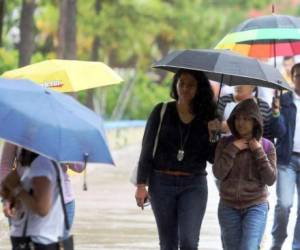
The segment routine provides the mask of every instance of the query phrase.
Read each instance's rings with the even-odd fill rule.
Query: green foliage
[[[13,69],[17,67],[18,63],[18,51],[16,50],[7,50],[4,48],[0,48],[0,74],[4,73],[5,71]]]
[[[136,80],[124,117],[128,119],[145,119],[155,104],[169,98],[169,89],[170,77],[153,80],[153,72],[150,64],[164,56],[171,50],[187,48],[212,48],[233,28],[247,18],[250,11],[256,11],[266,10],[275,1],[269,0],[144,0],[101,0],[101,11],[97,14],[95,10],[95,0],[77,0],[77,53],[78,59],[87,60],[91,59],[92,44],[96,35],[100,39],[99,60],[104,62],[111,66],[127,70],[133,69],[137,71]],[[59,13],[58,5],[60,0],[37,0],[37,6],[35,14],[36,34],[35,41],[36,49],[31,61],[36,62],[50,58],[55,58],[58,40],[57,35],[58,31]],[[22,0],[7,0],[3,31],[4,47],[0,49],[0,72],[16,68],[18,60],[18,53],[9,35],[10,30],[19,26],[20,13],[22,4]],[[122,89],[122,84],[95,91],[98,93],[102,91],[106,93],[106,115],[108,119],[115,107],[119,95]],[[295,15],[300,13],[299,7],[292,9],[288,3],[293,0],[281,0],[281,11],[287,11],[281,14]],[[86,99],[86,91],[78,93],[80,102]]]
[[[265,7],[270,4],[274,3],[274,0],[253,0],[249,1],[241,0],[211,0],[210,3],[216,6],[238,6],[241,8],[246,9],[244,8],[251,9],[261,9]]]
[[[160,102],[165,101],[170,99],[169,94],[170,87],[165,85],[158,85],[146,75],[139,73],[136,79],[136,83],[134,86],[133,92],[131,93],[130,100],[127,107],[125,112],[124,119],[147,119],[149,113],[156,104]],[[107,112],[107,118],[112,113],[118,97],[122,89],[122,85],[111,87],[106,87],[107,95],[107,105],[108,103]]]
[[[158,85],[147,77],[147,76],[140,74],[135,85],[134,89],[125,113],[127,115],[123,118],[130,119],[148,119],[149,113],[157,103],[169,100],[170,99],[169,94],[169,86]]]

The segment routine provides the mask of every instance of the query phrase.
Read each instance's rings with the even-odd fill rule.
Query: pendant
[[[178,161],[182,161],[184,157],[184,150],[179,149],[177,155],[177,159]]]

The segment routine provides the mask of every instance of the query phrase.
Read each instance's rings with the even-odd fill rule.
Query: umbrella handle
[[[84,174],[83,179],[84,177],[83,182],[83,191],[87,191],[88,190],[87,185],[87,165],[88,155],[89,157],[88,153],[85,153],[84,156]]]
[[[275,92],[275,98],[280,98],[282,95],[283,91],[281,90],[276,89]]]
[[[219,140],[221,135],[220,132],[221,131],[214,130],[216,131],[212,131],[212,135],[210,139],[209,140],[211,143],[215,143]],[[222,73],[220,83],[220,87],[218,93],[216,105],[216,110],[219,110],[218,109],[220,96],[221,94],[221,90],[223,86],[223,80],[224,76]],[[219,116],[217,111],[216,111],[217,118]]]

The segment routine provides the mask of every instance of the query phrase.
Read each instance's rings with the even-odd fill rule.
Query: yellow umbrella
[[[86,89],[99,87],[108,85],[117,84],[123,81],[121,77],[105,64],[101,62],[97,62],[72,60],[51,59],[19,68],[14,70],[7,71],[1,76],[6,78],[21,79],[29,79],[38,83],[46,87],[48,87],[61,92],[74,92]]]

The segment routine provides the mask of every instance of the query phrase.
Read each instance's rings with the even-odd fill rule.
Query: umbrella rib
[[[201,69],[201,71],[209,73],[219,74],[220,76],[224,75],[222,76],[227,76],[231,78],[234,76],[235,76],[247,79],[252,79],[266,83],[266,82],[270,82],[269,81],[263,80],[259,78],[255,77],[246,76],[244,75],[232,74],[228,74],[218,71],[211,71],[203,69]],[[183,68],[190,70],[199,70],[198,68],[194,67],[186,67],[186,66]],[[168,65],[169,68],[172,68],[177,69],[178,67],[179,66],[172,65]],[[261,70],[262,73],[263,71],[264,76],[266,76],[264,72],[264,71]],[[258,63],[258,62],[259,61],[255,62]]]

